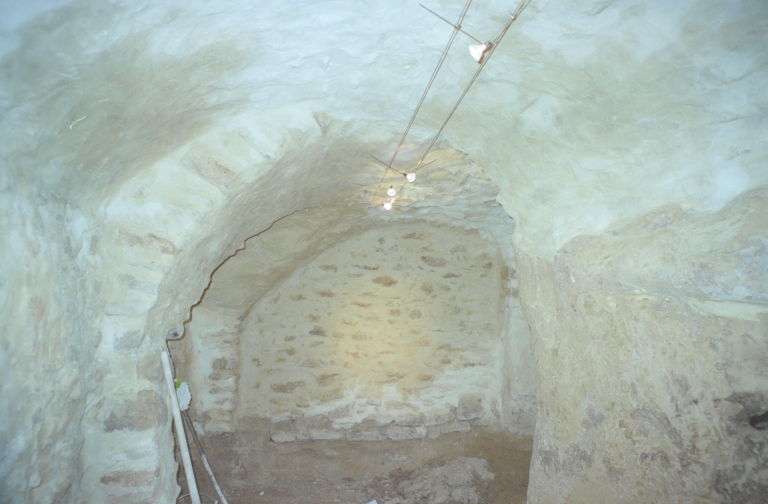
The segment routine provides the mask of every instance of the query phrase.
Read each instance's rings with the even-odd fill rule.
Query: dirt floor
[[[517,438],[494,430],[474,429],[470,432],[446,434],[434,439],[410,441],[348,441],[344,440],[277,443],[270,442],[267,428],[231,435],[202,437],[201,441],[208,460],[229,504],[263,503],[268,504],[321,504],[330,503],[367,504],[375,499],[378,504],[436,504],[440,503],[485,504],[525,504],[532,443],[532,438]],[[213,503],[218,497],[191,438],[189,443],[202,503]],[[179,462],[179,484],[182,489],[180,503],[191,503],[183,470]]]

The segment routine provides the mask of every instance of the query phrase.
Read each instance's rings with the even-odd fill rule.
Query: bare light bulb
[[[469,51],[472,57],[479,63],[481,63],[484,57],[486,52],[492,47],[492,42],[485,42],[484,44],[474,45],[469,46]]]
[[[391,210],[392,208],[392,204],[391,202],[387,202],[383,204],[384,209],[387,210]]]
[[[395,188],[394,190],[393,186],[389,186],[391,187],[387,190],[387,194],[391,197],[394,197],[396,193]]]
[[[406,176],[406,180],[409,182],[414,182],[415,178],[415,173],[408,173]]]

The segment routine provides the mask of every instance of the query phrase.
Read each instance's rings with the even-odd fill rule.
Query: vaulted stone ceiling
[[[71,2],[28,18],[22,8],[7,18],[3,71],[3,156],[19,184],[26,181],[46,198],[61,198],[97,208],[111,200],[124,182],[198,137],[229,133],[246,140],[249,176],[263,171],[294,149],[321,136],[331,122],[347,126],[335,135],[366,140],[386,153],[403,128],[452,29],[413,3],[297,2],[219,5],[203,2],[154,4]],[[671,201],[712,212],[743,190],[766,182],[765,146],[757,141],[765,130],[765,6],[760,2],[636,2],[580,0],[569,3],[534,1],[514,25],[444,134],[454,147],[468,152],[502,190],[501,202],[518,223],[517,243],[547,256],[575,234],[603,231],[609,224]],[[459,38],[411,139],[426,140],[437,128],[476,66]],[[515,5],[496,0],[472,4],[463,28],[481,38],[495,35]],[[457,16],[462,3],[441,1],[431,6],[450,18]]]

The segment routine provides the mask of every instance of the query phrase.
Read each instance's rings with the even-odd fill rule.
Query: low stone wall
[[[474,424],[482,423],[485,413],[481,396],[469,394],[459,397],[458,407],[447,408],[447,412],[442,414],[426,415],[422,414],[414,415],[407,419],[381,423],[368,419],[347,428],[334,426],[333,416],[316,415],[277,422],[272,424],[270,439],[274,442],[345,439],[353,441],[400,440],[434,438],[442,434],[470,431]]]

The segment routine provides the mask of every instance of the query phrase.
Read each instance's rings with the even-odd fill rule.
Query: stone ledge
[[[312,440],[324,440],[345,439],[353,441],[403,440],[431,438],[435,438],[442,434],[470,431],[474,422],[457,420],[451,415],[444,416],[445,421],[441,423],[435,423],[439,417],[432,417],[430,424],[414,424],[410,422],[392,422],[382,425],[370,420],[366,420],[349,428],[333,428],[333,422],[326,417],[320,415],[271,423],[270,440],[277,443]]]

